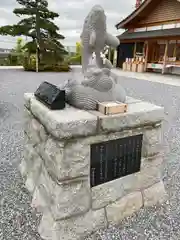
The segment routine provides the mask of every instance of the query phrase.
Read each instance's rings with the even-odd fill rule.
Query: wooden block
[[[117,102],[103,102],[98,104],[98,111],[105,115],[109,115],[123,113],[127,112],[127,104],[119,102],[115,101]]]
[[[144,64],[138,64],[137,71],[139,73],[145,72],[144,71]]]
[[[127,70],[127,64],[128,63],[124,62],[122,67],[124,72],[125,71]]]
[[[127,71],[131,71],[132,69],[132,63],[127,63]]]
[[[137,66],[139,66],[135,63],[133,63],[132,66],[132,72],[137,72]]]

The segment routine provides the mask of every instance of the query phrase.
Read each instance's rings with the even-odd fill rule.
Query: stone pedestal
[[[51,111],[42,104],[36,100],[32,94],[25,94],[25,147],[24,158],[21,163],[20,168],[21,173],[25,180],[25,185],[32,195],[32,206],[43,214],[38,230],[42,238],[48,240],[75,240],[82,239],[101,228],[106,228],[110,224],[117,224],[125,217],[129,216],[140,208],[163,202],[166,196],[160,172],[162,160],[161,133],[161,123],[164,117],[164,112],[163,108],[131,98],[127,99],[128,109],[127,113],[110,116],[105,116],[98,112],[93,111],[89,112],[76,109],[67,105],[66,110],[56,111]],[[90,144],[127,137],[138,134],[143,134],[141,167],[141,171],[118,179],[90,188]]]

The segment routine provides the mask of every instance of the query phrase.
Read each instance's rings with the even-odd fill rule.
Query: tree
[[[24,46],[25,44],[22,38],[20,36],[17,40],[16,45],[14,49],[12,51],[19,54],[19,53],[23,53],[24,51]]]
[[[77,65],[81,64],[81,49],[82,47],[81,42],[76,42],[76,51],[75,55],[70,58],[70,62],[73,66],[73,64],[79,64]]]
[[[58,34],[59,28],[56,24],[52,21],[60,15],[54,12],[53,12],[48,9],[48,0],[16,0],[23,7],[14,9],[13,13],[18,17],[27,16],[26,18],[20,20],[17,24],[0,27],[0,35],[22,36],[23,35],[32,39],[32,41],[26,43],[23,48],[30,53],[34,53],[38,50],[38,56],[39,60],[43,60],[43,57],[48,55],[53,57],[55,61],[62,61],[64,55],[67,53],[64,47],[59,41],[64,39],[64,36],[59,33]]]
[[[15,65],[13,66],[22,65],[24,56],[24,51],[23,46],[24,48],[24,42],[22,38],[20,37],[19,37],[16,42],[16,44],[14,48],[13,48],[11,52],[8,56],[7,61],[9,65]]]
[[[81,55],[81,42],[76,42],[76,55]]]

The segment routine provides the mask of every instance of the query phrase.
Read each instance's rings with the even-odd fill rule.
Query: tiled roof
[[[175,36],[180,36],[180,28],[171,28],[173,29],[156,30],[152,31],[136,32],[129,32],[127,31],[117,37],[121,40],[125,40],[136,39],[141,39],[156,38],[160,37]]]

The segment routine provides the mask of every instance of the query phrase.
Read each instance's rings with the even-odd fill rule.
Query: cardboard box
[[[98,111],[105,115],[109,115],[123,113],[127,112],[127,104],[115,101],[116,102],[103,102],[98,104]]]

